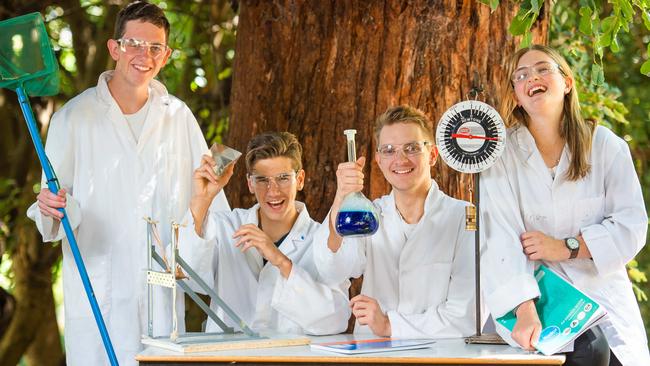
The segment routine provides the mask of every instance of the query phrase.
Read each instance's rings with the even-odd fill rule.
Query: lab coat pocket
[[[574,211],[574,220],[572,221],[579,225],[577,229],[603,221],[605,201],[604,195],[598,195],[600,196],[580,199],[574,202],[573,213]]]
[[[433,305],[438,304],[446,300],[450,281],[452,264],[451,262],[432,262],[416,266],[412,270],[405,272],[400,281],[400,300],[412,298],[406,302],[412,303],[413,308],[408,310],[415,312],[420,312]],[[423,288],[421,285],[423,282],[427,284]]]

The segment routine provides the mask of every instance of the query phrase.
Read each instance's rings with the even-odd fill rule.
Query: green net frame
[[[2,21],[0,21],[0,88],[10,89],[14,91],[21,85],[28,96],[47,96],[56,95],[59,90],[59,82],[58,63],[50,43],[43,19],[40,13],[36,12]]]

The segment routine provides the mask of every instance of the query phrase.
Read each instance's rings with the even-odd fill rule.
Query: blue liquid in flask
[[[345,237],[353,237],[368,236],[373,234],[378,230],[379,224],[379,220],[372,203],[361,192],[355,192],[349,194],[344,198],[336,218],[336,230],[339,235]],[[356,148],[354,138],[357,130],[349,129],[344,131],[347,141],[346,145],[347,149],[349,162],[356,162]]]
[[[336,231],[342,236],[361,236],[372,235],[377,231],[379,226],[376,218],[374,212],[370,211],[342,211],[338,213],[336,223]]]

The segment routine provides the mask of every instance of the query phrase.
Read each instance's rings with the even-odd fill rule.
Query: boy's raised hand
[[[203,155],[200,166],[194,171],[193,178],[193,195],[190,204],[190,209],[194,220],[195,230],[200,237],[203,233],[203,223],[208,210],[214,198],[223,188],[228,182],[233,175],[235,162],[233,162],[228,165],[221,176],[217,176],[214,170],[216,163],[212,157],[208,155]]]
[[[228,182],[232,176],[234,171],[234,162],[228,165],[221,176],[217,175],[214,170],[214,166],[217,166],[215,161],[210,155],[203,155],[201,161],[201,165],[194,171],[193,180],[194,196],[211,201],[223,188]]]
[[[344,199],[348,194],[361,191],[363,188],[364,179],[363,168],[365,164],[366,158],[362,156],[355,162],[345,162],[339,164],[336,172],[337,178],[337,191],[330,212],[329,223],[330,221],[330,231],[328,239],[328,247],[333,252],[337,252],[342,243],[342,239],[335,230],[336,224],[336,218]]]
[[[364,180],[363,168],[365,164],[366,158],[364,157],[359,157],[356,162],[346,162],[339,164],[336,172],[337,178],[337,190],[331,212],[333,217],[331,217],[332,225],[335,225],[336,214],[337,214],[344,199],[348,194],[363,190]]]

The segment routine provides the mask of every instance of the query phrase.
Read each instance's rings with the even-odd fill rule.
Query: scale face
[[[444,113],[437,126],[436,133],[436,143],[442,158],[452,169],[465,173],[478,173],[492,166],[504,151],[506,140],[506,131],[504,122],[496,110],[486,103],[474,100],[468,100],[455,104]]]

